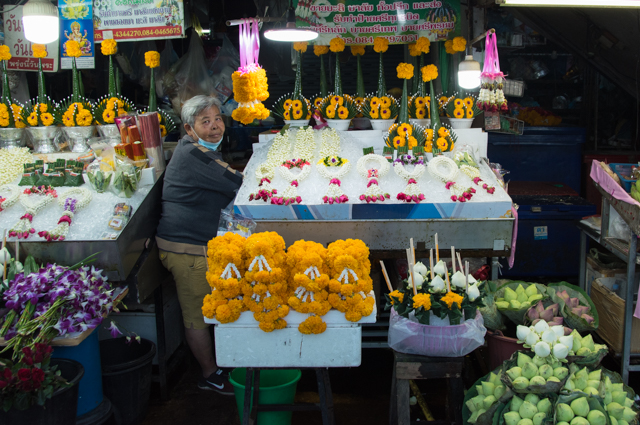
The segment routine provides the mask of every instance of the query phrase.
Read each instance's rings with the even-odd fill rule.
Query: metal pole
[[[627,279],[625,295],[624,339],[623,340],[623,357],[622,374],[623,382],[628,386],[629,376],[630,350],[633,314],[633,304],[636,262],[637,236],[631,231],[627,264]]]
[[[255,19],[259,22],[278,22],[285,21],[285,18],[283,17],[278,18],[274,17],[256,17]],[[242,24],[246,20],[242,19],[237,19],[233,20],[227,20],[226,23],[227,26],[237,26]]]
[[[587,241],[587,237],[586,233],[582,230],[580,230],[580,259],[579,280],[579,284],[581,288],[589,294],[590,292],[590,284],[588,289],[586,283],[586,259]]]

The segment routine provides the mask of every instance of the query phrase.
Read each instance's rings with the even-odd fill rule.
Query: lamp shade
[[[30,41],[34,43],[45,44],[51,43],[59,38],[59,20],[57,8],[48,0],[29,0],[23,7],[23,22],[25,37]]]
[[[458,82],[459,86],[465,89],[472,89],[480,86],[480,79],[481,71],[480,64],[474,60],[472,55],[466,55],[465,60],[460,63],[458,69]]]
[[[292,42],[297,42],[310,41],[315,39],[318,37],[318,33],[314,31],[306,29],[296,28],[295,23],[288,22],[285,28],[275,29],[271,29],[264,32],[264,36],[268,39],[275,41]]]

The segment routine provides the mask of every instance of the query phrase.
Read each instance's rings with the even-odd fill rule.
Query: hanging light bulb
[[[264,32],[264,36],[268,39],[275,41],[292,42],[312,41],[318,37],[318,33],[309,29],[296,28],[296,24],[295,11],[292,6],[290,6],[287,13],[287,22],[285,28],[271,29]]]
[[[471,89],[476,88],[480,86],[480,79],[481,71],[480,64],[474,60],[472,55],[466,55],[464,60],[459,64],[458,71],[458,82],[459,86],[465,89]]]
[[[57,7],[52,4],[49,0],[29,0],[23,7],[23,23],[25,36],[30,42],[41,44],[47,44],[57,40],[59,37],[59,20]]]

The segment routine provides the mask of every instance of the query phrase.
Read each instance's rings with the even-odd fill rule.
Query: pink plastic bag
[[[419,324],[414,317],[406,318],[398,315],[395,310],[391,309],[390,323],[388,337],[388,344],[394,350],[402,353],[438,357],[458,357],[466,355],[484,344],[484,338],[486,331],[481,313],[477,310],[476,318],[467,320],[459,325],[447,326],[436,326]]]

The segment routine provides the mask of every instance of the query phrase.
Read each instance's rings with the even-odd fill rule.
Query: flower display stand
[[[410,390],[410,380],[423,379],[446,379],[448,390],[446,406],[447,406],[447,421],[435,421],[449,424],[453,423],[462,424],[462,411],[464,396],[464,386],[461,375],[465,357],[431,357],[405,354],[394,351],[394,362],[391,389],[389,424],[410,425],[410,410],[409,406]]]

